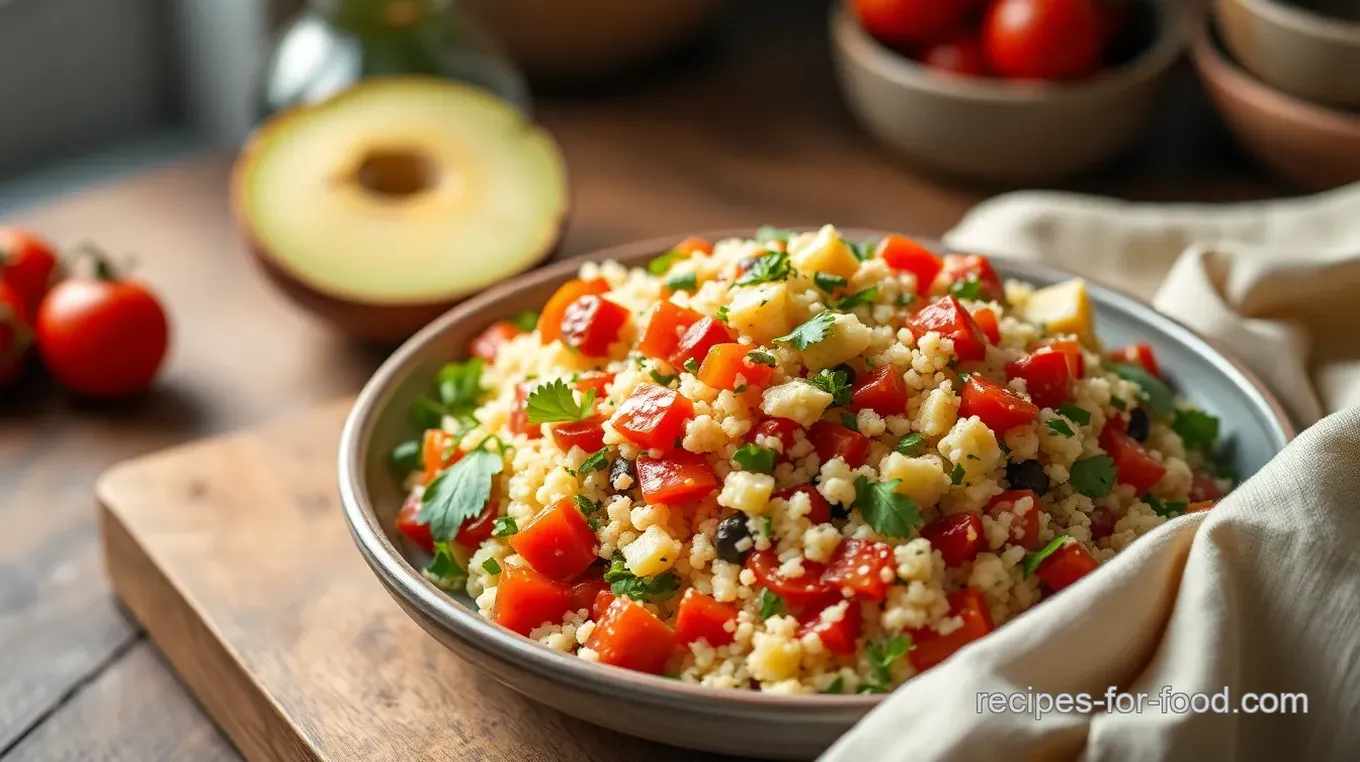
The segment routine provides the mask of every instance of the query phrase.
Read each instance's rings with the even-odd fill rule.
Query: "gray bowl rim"
[[[992,78],[962,76],[934,71],[877,41],[862,28],[843,0],[838,0],[831,5],[830,30],[834,49],[860,66],[902,87],[957,99],[1014,104],[1050,103],[1059,100],[1078,100],[1100,94],[1120,92],[1155,79],[1176,64],[1190,39],[1190,24],[1186,13],[1175,0],[1150,0],[1159,14],[1158,34],[1153,44],[1127,64],[1103,70],[1095,76],[1072,82],[1017,82]]]
[[[338,483],[344,518],[362,556],[388,589],[442,628],[443,632],[477,651],[490,651],[493,659],[517,664],[546,680],[576,684],[623,700],[683,709],[696,700],[707,703],[710,713],[729,706],[733,711],[772,710],[788,715],[817,715],[831,710],[868,712],[882,700],[883,695],[788,695],[705,687],[582,660],[501,628],[451,598],[415,571],[391,542],[380,525],[364,485],[364,444],[377,422],[380,401],[403,379],[409,362],[452,324],[493,311],[502,293],[567,279],[585,262],[612,259],[633,266],[668,249],[679,237],[667,236],[613,246],[557,262],[509,280],[458,305],[411,337],[382,364],[359,394],[342,430],[338,456]],[[1254,393],[1256,405],[1272,412],[1277,447],[1281,447],[1297,434],[1279,402],[1254,374],[1179,322],[1156,311],[1138,298],[1087,279],[1093,295],[1122,307],[1195,349],[1222,373],[1238,377],[1239,385]],[[991,254],[1003,261],[1008,278],[1066,278],[1077,277],[1060,269]],[[752,235],[750,227],[692,233],[714,241]],[[883,231],[847,228],[841,231],[846,237],[859,239],[882,238]],[[952,250],[929,237],[918,237],[920,241],[940,251]]]
[[[1360,47],[1360,21],[1353,21],[1325,14],[1296,4],[1274,0],[1226,0],[1238,4],[1254,15],[1279,27],[1307,36],[1338,43]]]

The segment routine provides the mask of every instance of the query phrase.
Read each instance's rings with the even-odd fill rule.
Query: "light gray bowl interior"
[[[416,570],[429,560],[395,531],[392,523],[405,495],[387,460],[393,446],[418,434],[407,420],[407,408],[417,397],[432,392],[432,380],[441,364],[464,356],[468,338],[496,319],[510,316],[530,303],[541,304],[583,259],[552,266],[518,279],[537,282],[511,299],[493,290],[457,307],[408,341],[382,366],[362,392],[342,436],[339,466],[342,504],[359,549],[394,598],[437,639],[508,686],[568,713],[624,732],[692,748],[776,758],[814,757],[877,703],[877,696],[782,696],[704,688],[590,663],[555,651],[504,630],[479,617],[466,595],[450,597],[425,581]],[[1220,418],[1228,451],[1243,479],[1256,472],[1284,446],[1293,433],[1278,403],[1247,372],[1184,327],[1129,296],[1093,284],[1100,336],[1110,347],[1141,340],[1153,344],[1166,379],[1187,398]],[[1071,277],[1038,265],[997,258],[993,260],[1001,276],[1046,285]],[[666,249],[675,239],[669,238],[606,250],[590,257],[640,265]],[[857,240],[882,237],[879,232],[852,230],[846,236]],[[707,233],[712,240],[750,233],[730,230]]]

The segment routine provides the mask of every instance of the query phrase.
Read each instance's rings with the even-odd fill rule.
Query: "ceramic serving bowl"
[[[1324,190],[1360,180],[1360,114],[1332,109],[1292,96],[1261,81],[1238,65],[1222,47],[1214,24],[1206,21],[1196,38],[1192,52],[1194,64],[1213,104],[1244,149],[1277,174],[1306,190]]]
[[[1338,108],[1360,109],[1360,5],[1352,0],[1215,0],[1215,13],[1225,46],[1242,66],[1265,82],[1302,99]]]
[[[1186,14],[1179,0],[1157,0],[1150,2],[1156,18],[1152,41],[1132,60],[1074,83],[1030,83],[957,76],[932,70],[884,46],[867,34],[844,3],[834,4],[830,24],[833,57],[841,88],[850,110],[869,133],[916,168],[981,184],[1014,186],[1051,183],[1103,164],[1135,143],[1155,115],[1165,81],[1179,57],[1187,36]]]
[[[497,626],[479,616],[466,596],[450,597],[424,579],[418,571],[426,562],[423,552],[401,540],[392,523],[405,495],[390,469],[388,456],[394,445],[415,435],[406,418],[410,402],[429,391],[437,369],[448,360],[465,357],[469,341],[490,323],[526,309],[538,309],[561,283],[573,276],[583,260],[613,259],[629,265],[643,264],[671,247],[675,237],[617,247],[534,271],[462,303],[414,336],[385,362],[362,391],[344,429],[339,452],[339,486],[346,519],[360,551],[389,593],[414,620],[453,652],[512,689],[563,712],[624,733],[695,749],[768,758],[805,759],[818,755],[882,700],[877,696],[789,696],[707,688],[585,661],[556,651]],[[1187,329],[1135,299],[1102,287],[1092,287],[1101,335],[1114,344],[1143,339],[1153,344],[1163,367],[1186,396],[1219,417],[1241,475],[1252,475],[1282,448],[1292,433],[1279,405],[1252,376]],[[1049,285],[1071,276],[1032,264],[996,259],[995,264],[1001,275]],[[712,241],[752,232],[728,230],[703,234]],[[881,232],[845,231],[853,239],[881,237]]]

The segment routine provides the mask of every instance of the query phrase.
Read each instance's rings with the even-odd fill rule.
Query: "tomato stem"
[[[94,277],[99,280],[110,281],[117,280],[119,276],[119,271],[113,264],[109,255],[104,249],[91,241],[81,241],[72,247],[72,257],[73,263],[82,259],[89,259],[92,263]]]

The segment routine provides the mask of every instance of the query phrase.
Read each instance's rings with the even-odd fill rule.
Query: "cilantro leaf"
[[[1186,449],[1199,451],[1207,455],[1212,454],[1216,447],[1219,434],[1219,420],[1215,417],[1199,410],[1185,408],[1176,410],[1172,423],[1172,428],[1182,439]]]
[[[839,694],[843,693],[843,676],[839,674],[820,692],[824,694]]]
[[[913,433],[905,436],[898,442],[894,449],[897,453],[908,456],[915,454],[920,446],[925,442],[924,437],[918,433]]]
[[[665,286],[668,290],[675,291],[695,291],[697,288],[697,273],[690,272],[670,277],[665,282]]]
[[[776,366],[776,359],[772,354],[757,350],[753,350],[747,353],[746,358],[752,363],[764,365],[772,367]]]
[[[1174,411],[1175,397],[1174,393],[1167,384],[1160,379],[1150,374],[1141,366],[1115,363],[1107,365],[1109,370],[1124,379],[1134,383],[1140,387],[1143,398],[1151,409],[1161,415],[1169,415]]]
[[[783,243],[787,243],[789,239],[795,235],[795,231],[777,228],[766,225],[758,228],[755,235],[755,240],[762,243],[770,243],[774,242]]]
[[[843,427],[852,431],[858,432],[858,420],[856,415],[848,412],[841,415],[841,422]]]
[[[716,320],[725,324],[729,321],[729,310],[728,306],[724,305],[717,309],[714,316]]]
[[[493,558],[489,558],[483,563],[482,567],[489,575],[499,575],[502,571],[498,562]]]
[[[424,570],[425,576],[440,587],[453,587],[460,580],[466,577],[467,573],[458,563],[451,553],[448,542],[439,541],[435,543],[434,557]]]
[[[697,375],[700,371],[700,367],[697,361],[693,358],[689,358],[684,361],[683,366],[684,369],[693,375]]]
[[[814,274],[813,279],[816,286],[827,294],[833,293],[836,289],[844,287],[849,283],[844,277],[818,271]]]
[[[583,516],[589,518],[600,510],[601,506],[599,502],[580,494],[577,494],[572,497],[574,503]]]
[[[842,310],[849,310],[857,306],[871,304],[877,297],[879,290],[877,286],[874,286],[849,295],[837,300],[833,300],[831,305],[833,309]]]
[[[417,440],[407,440],[396,445],[393,449],[391,455],[391,463],[396,470],[405,473],[417,470],[423,467],[422,455],[423,451],[422,441]]]
[[[1121,399],[1113,396],[1110,400],[1110,405],[1114,408],[1121,411],[1126,411],[1128,407],[1127,403]]]
[[[484,361],[479,358],[473,358],[464,362],[454,362],[445,364],[437,374],[437,379],[440,402],[450,411],[469,410],[475,407],[486,391],[480,384]]]
[[[853,243],[847,242],[847,246],[859,261],[867,261],[875,256],[879,243],[878,241],[862,241]]]
[[[597,393],[595,389],[587,390],[581,402],[577,403],[572,390],[561,378],[537,387],[528,395],[526,403],[527,421],[532,424],[579,421],[589,416]]]
[[[662,386],[667,386],[677,379],[678,375],[666,375],[660,373],[653,368],[650,372],[650,377],[658,384]]]
[[[611,561],[611,566],[603,575],[604,581],[610,584],[612,592],[618,596],[625,596],[639,600],[656,602],[666,600],[674,596],[679,589],[680,583],[675,574],[669,571],[653,577],[638,577],[627,569],[626,562],[621,552],[616,552]]]
[[[766,619],[783,613],[784,609],[784,604],[782,598],[768,589],[762,589],[758,598],[759,608],[759,612],[762,619]]]
[[[527,333],[535,330],[539,319],[539,313],[532,311],[521,311],[514,316],[510,321],[518,328]]]
[[[1067,536],[1059,535],[1042,548],[1029,554],[1024,558],[1022,566],[1024,575],[1027,578],[1032,575],[1039,565],[1046,559],[1066,544],[1069,539]]]
[[[850,404],[852,400],[852,393],[848,375],[845,371],[833,369],[824,369],[807,379],[813,386],[833,396],[832,404],[836,406],[845,406]]]
[[[1047,421],[1046,426],[1056,434],[1069,438],[1075,436],[1075,432],[1071,428],[1066,421],[1060,418],[1056,418]]]
[[[773,472],[777,453],[774,449],[760,447],[753,444],[746,444],[733,454],[732,459],[742,470],[756,473],[769,474]]]
[[[793,272],[787,252],[771,251],[756,257],[751,267],[735,281],[735,285],[744,286],[786,280]]]
[[[419,524],[429,525],[432,537],[437,541],[451,541],[463,523],[481,513],[490,498],[493,478],[504,469],[504,455],[476,448],[439,475],[424,491],[417,520]]]
[[[962,464],[960,463],[954,466],[950,474],[951,483],[956,486],[962,484],[966,472]]]
[[[1142,501],[1150,507],[1157,515],[1169,518],[1173,518],[1182,514],[1188,506],[1188,503],[1183,501],[1172,501],[1164,503],[1154,496],[1150,494],[1143,497]]]
[[[1082,426],[1089,425],[1091,420],[1091,413],[1073,403],[1068,402],[1061,405],[1058,409],[1059,414]]]
[[[891,667],[914,647],[909,635],[897,635],[878,641],[870,642],[866,648],[872,674],[860,690],[861,693],[887,693],[892,685]]]
[[[518,533],[517,521],[513,517],[507,516],[503,516],[494,520],[492,536],[500,538],[508,537]]]
[[[913,499],[894,490],[901,484],[901,478],[885,482],[870,482],[866,476],[857,476],[855,484],[856,495],[853,504],[867,523],[879,534],[892,538],[907,538],[913,528],[920,526],[924,522]]]
[[[835,322],[835,314],[829,311],[823,311],[815,315],[794,329],[789,334],[774,339],[775,342],[791,344],[799,350],[806,350],[810,345],[824,340]]]
[[[982,296],[982,282],[976,277],[970,277],[965,280],[955,281],[949,285],[949,293],[959,299],[963,299],[975,301],[981,300]]]
[[[1070,482],[1075,490],[1084,495],[1096,499],[1109,495],[1115,483],[1116,475],[1113,458],[1106,455],[1087,458],[1073,462],[1070,471]]]
[[[608,466],[608,447],[602,447],[587,458],[581,465],[579,471],[582,475],[595,470],[605,470]]]
[[[656,276],[660,276],[668,272],[672,264],[677,261],[688,258],[690,254],[676,249],[672,249],[657,257],[650,261],[647,267],[649,273]]]
[[[410,407],[408,416],[411,424],[416,428],[421,430],[441,428],[444,414],[447,412],[443,405],[427,397],[422,396],[416,399]]]

